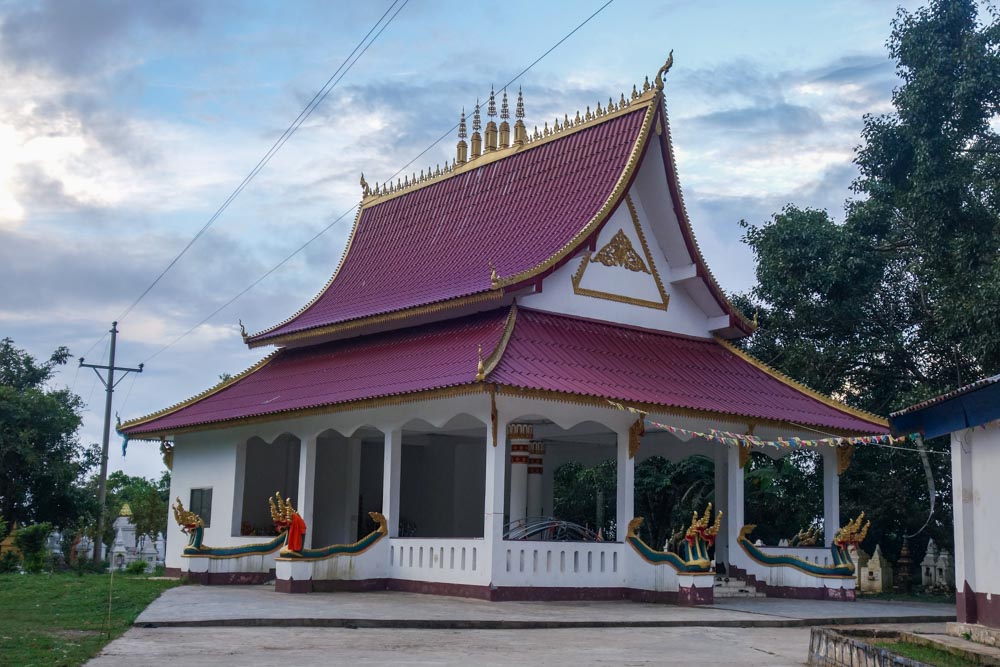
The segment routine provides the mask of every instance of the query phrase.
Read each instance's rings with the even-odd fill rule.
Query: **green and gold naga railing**
[[[862,524],[865,516],[863,512],[838,531],[831,546],[832,564],[822,565],[788,554],[767,554],[749,540],[749,535],[757,525],[744,525],[739,534],[738,543],[751,560],[768,567],[788,567],[810,575],[821,577],[854,577],[855,567],[847,552],[848,547],[853,546],[857,547],[866,536],[871,522]]]
[[[175,519],[184,533],[188,535],[188,544],[184,547],[182,555],[186,557],[233,558],[250,555],[262,555],[269,554],[281,548],[287,537],[286,533],[281,532],[271,540],[267,542],[227,547],[212,547],[203,544],[204,532],[204,523],[200,516],[190,511],[184,509],[181,499],[177,498],[173,510]]]
[[[691,523],[679,548],[680,553],[654,550],[638,536],[637,531],[644,521],[643,517],[637,517],[629,522],[626,540],[644,560],[655,565],[668,564],[680,573],[706,573],[711,571],[711,560],[709,556],[709,549],[714,543],[721,524],[722,512],[718,512],[714,523],[711,523],[712,506],[710,503],[701,518],[694,511]]]
[[[306,528],[305,523],[293,507],[290,499],[283,499],[280,493],[276,493],[269,501],[272,520],[278,533],[273,539],[267,542],[226,547],[214,547],[203,545],[204,522],[196,513],[185,510],[179,497],[173,507],[175,519],[184,533],[188,535],[188,543],[181,554],[186,557],[233,558],[244,556],[270,554],[280,549],[279,558],[293,560],[319,560],[341,555],[355,555],[364,552],[388,533],[386,519],[379,512],[370,512],[369,516],[378,524],[377,528],[357,542],[351,544],[333,545],[310,549],[302,548]]]
[[[358,541],[350,544],[330,545],[323,547],[293,551],[283,548],[278,559],[283,560],[297,560],[310,561],[321,560],[339,556],[357,555],[364,552],[388,534],[386,518],[378,512],[369,512],[369,516],[378,524],[376,529]]]

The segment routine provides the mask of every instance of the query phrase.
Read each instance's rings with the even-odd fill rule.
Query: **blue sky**
[[[122,0],[0,2],[0,231],[0,333],[41,358],[64,344],[77,356],[84,353],[214,212],[391,3],[301,2],[133,2]],[[737,293],[753,285],[753,256],[740,241],[739,219],[760,223],[788,203],[829,209],[839,219],[855,171],[851,162],[864,114],[887,112],[896,76],[884,46],[898,2],[774,2],[617,0],[522,78],[529,127],[617,95],[656,71],[673,48],[676,58],[665,89],[685,199],[703,249],[724,289]],[[359,201],[359,174],[379,183],[426,148],[495,84],[506,82],[604,3],[600,1],[476,3],[411,0],[347,76],[228,211],[120,325],[119,364],[143,362]],[[352,212],[299,256],[182,341],[149,361],[145,374],[120,384],[115,407],[127,419],[173,404],[214,384],[220,374],[238,372],[266,354],[242,346],[237,319],[254,332],[286,318],[316,293],[335,268],[354,217]],[[56,378],[89,401],[81,438],[99,442],[104,398],[92,375],[69,366]],[[161,467],[155,444],[134,443],[122,460],[116,438],[109,466],[135,474],[157,476]],[[454,138],[448,138],[413,166],[417,170],[454,157]],[[101,341],[87,360],[98,361],[105,346]]]

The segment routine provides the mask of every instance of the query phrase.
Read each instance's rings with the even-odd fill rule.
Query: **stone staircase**
[[[714,588],[714,599],[717,600],[725,598],[762,598],[766,597],[765,593],[759,592],[754,588],[747,585],[746,581],[742,579],[732,578],[722,575],[716,577]]]

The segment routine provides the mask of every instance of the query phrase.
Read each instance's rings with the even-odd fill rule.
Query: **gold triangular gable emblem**
[[[642,255],[637,251],[627,235],[620,228],[598,252],[585,254],[579,267],[572,278],[573,290],[575,294],[662,310],[667,310],[669,298],[654,263],[633,203],[631,197],[626,195],[625,200],[633,225],[642,248]],[[581,284],[587,268],[593,261],[608,267],[620,266],[637,273],[645,273],[652,276],[660,300],[651,300],[583,287]]]
[[[620,266],[634,272],[643,272],[649,274],[650,272],[642,258],[634,249],[631,242],[620,228],[609,242],[596,253],[591,260],[609,267]]]

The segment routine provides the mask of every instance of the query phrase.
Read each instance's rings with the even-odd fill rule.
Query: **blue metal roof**
[[[1000,374],[998,374],[915,405],[892,414],[889,419],[891,429],[894,434],[901,435],[918,432],[928,439],[963,429],[982,425],[1000,418]]]

